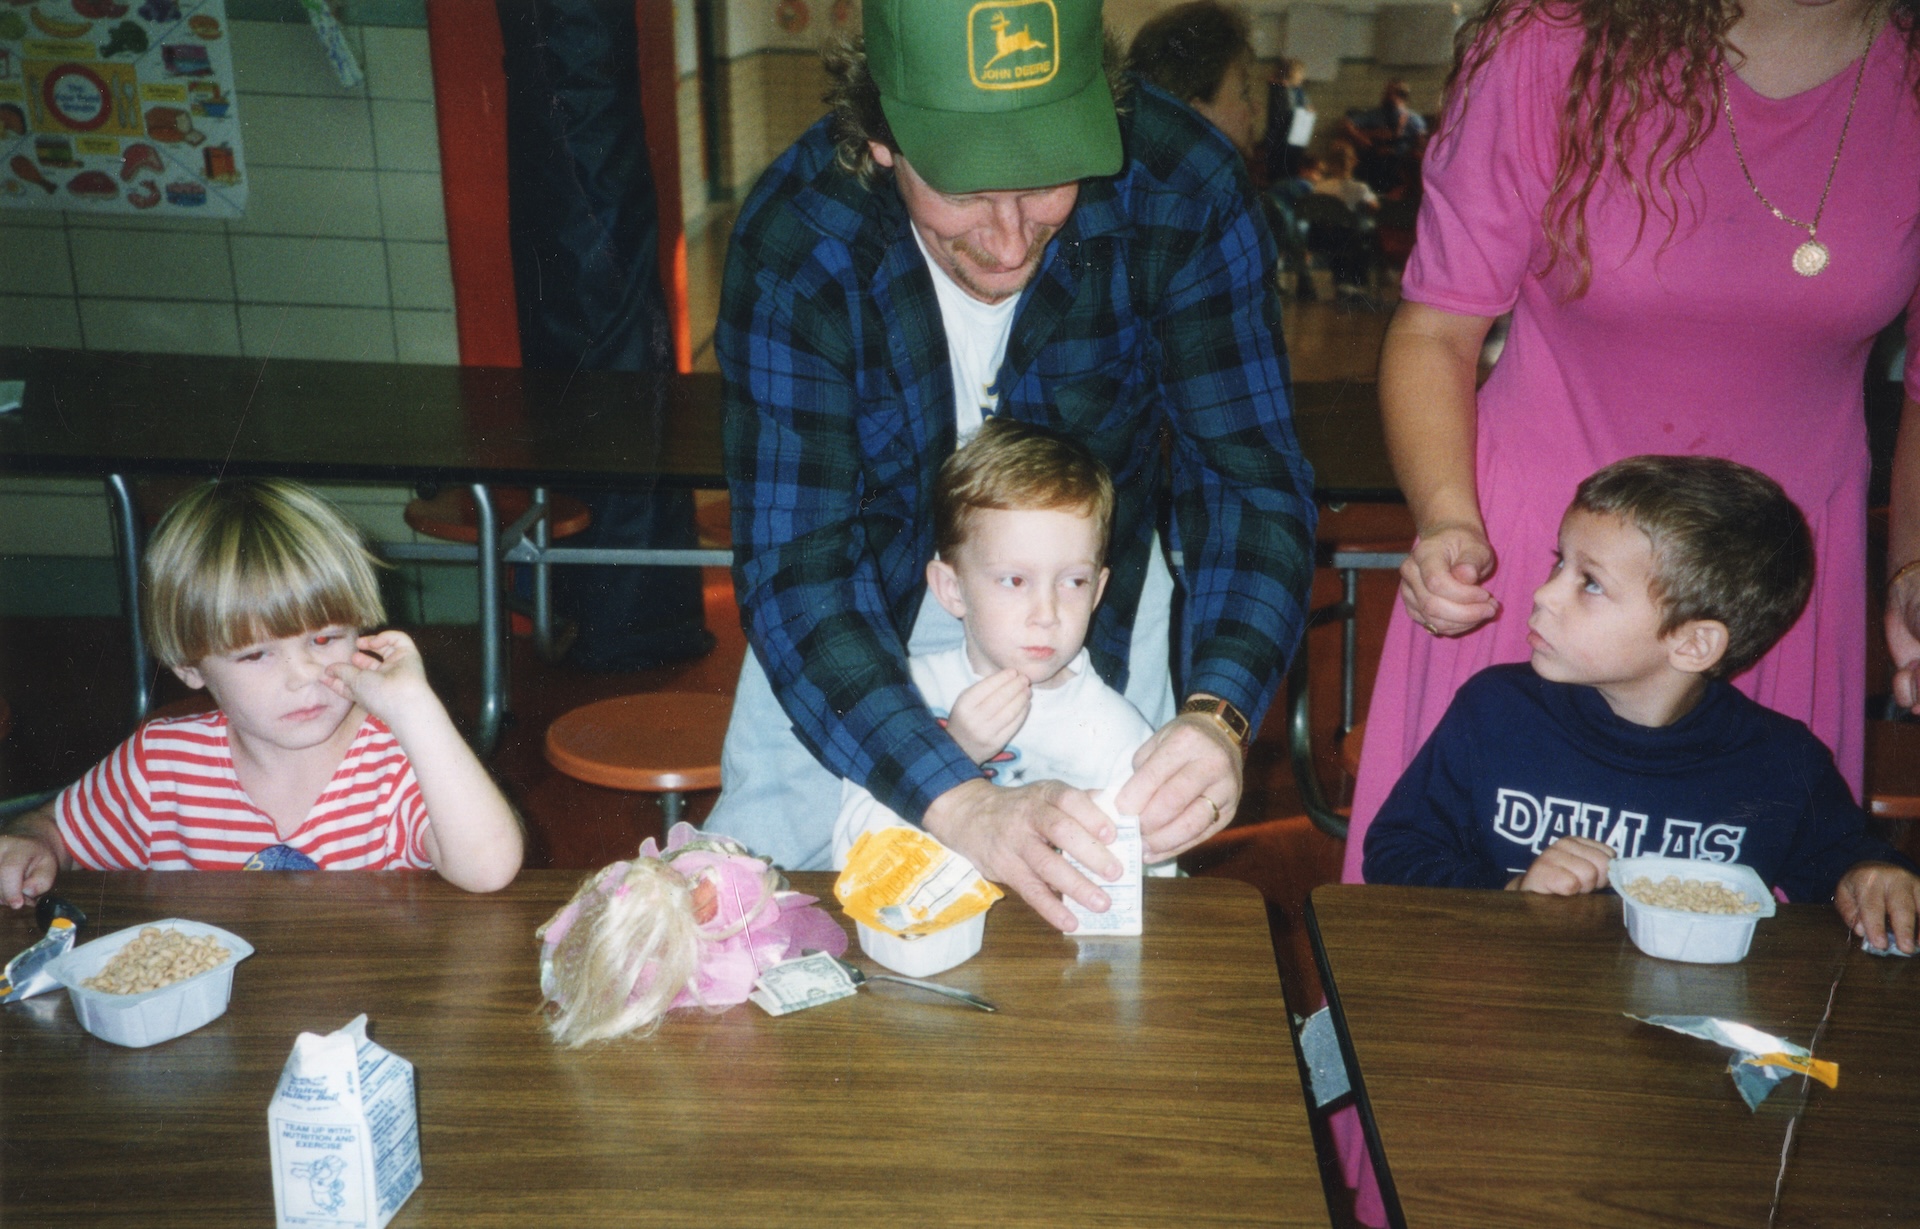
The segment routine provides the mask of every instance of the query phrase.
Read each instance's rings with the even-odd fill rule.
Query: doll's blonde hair
[[[634,859],[608,865],[582,884],[571,901],[536,932],[543,941],[560,923],[565,923],[544,958],[543,991],[556,1006],[547,1023],[554,1041],[574,1047],[631,1033],[651,1034],[683,989],[700,998],[695,976],[706,948],[748,928],[771,908],[784,881],[776,869],[761,863],[759,895],[741,917],[716,932],[704,930],[696,917],[695,882],[669,864],[680,853],[700,851],[750,858],[744,847],[728,839],[701,834],[658,857],[649,855],[651,839]]]

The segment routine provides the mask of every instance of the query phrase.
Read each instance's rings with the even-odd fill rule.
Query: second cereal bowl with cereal
[[[244,939],[213,925],[175,918],[126,928],[75,948],[48,966],[48,971],[66,986],[78,1020],[88,1031],[106,1041],[133,1048],[155,1045],[192,1031],[223,1015],[229,1003],[235,965],[254,951]]]
[[[1636,946],[1650,956],[1693,963],[1733,963],[1746,956],[1758,920],[1775,915],[1775,899],[1760,876],[1748,866],[1669,857],[1647,856],[1613,860],[1609,867],[1609,883],[1622,900],[1625,923]]]

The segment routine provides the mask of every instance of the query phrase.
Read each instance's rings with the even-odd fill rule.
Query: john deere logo
[[[969,64],[972,83],[980,89],[1007,90],[1035,87],[1052,80],[1058,69],[1058,17],[1053,0],[1023,0],[1013,3],[979,3],[970,10],[968,22]]]

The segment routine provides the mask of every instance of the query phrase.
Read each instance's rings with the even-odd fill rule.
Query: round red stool
[[[622,696],[585,705],[564,714],[547,727],[545,757],[560,772],[593,785],[659,795],[666,828],[681,820],[686,791],[717,789],[721,782],[721,751],[732,707],[731,695],[666,692]]]

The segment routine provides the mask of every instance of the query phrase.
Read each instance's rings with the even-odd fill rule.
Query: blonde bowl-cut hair
[[[939,556],[950,561],[969,533],[971,514],[977,510],[1077,510],[1095,521],[1099,531],[1097,562],[1104,564],[1109,544],[1115,495],[1108,468],[1079,442],[1038,426],[1003,417],[989,417],[969,442],[949,457],[938,472],[933,493],[934,545]]]
[[[268,639],[284,638],[335,624],[367,631],[385,620],[377,576],[378,563],[353,527],[327,500],[300,484],[274,479],[229,479],[209,482],[191,490],[169,509],[153,533],[144,561],[146,635],[156,657],[167,667],[179,668]]]

